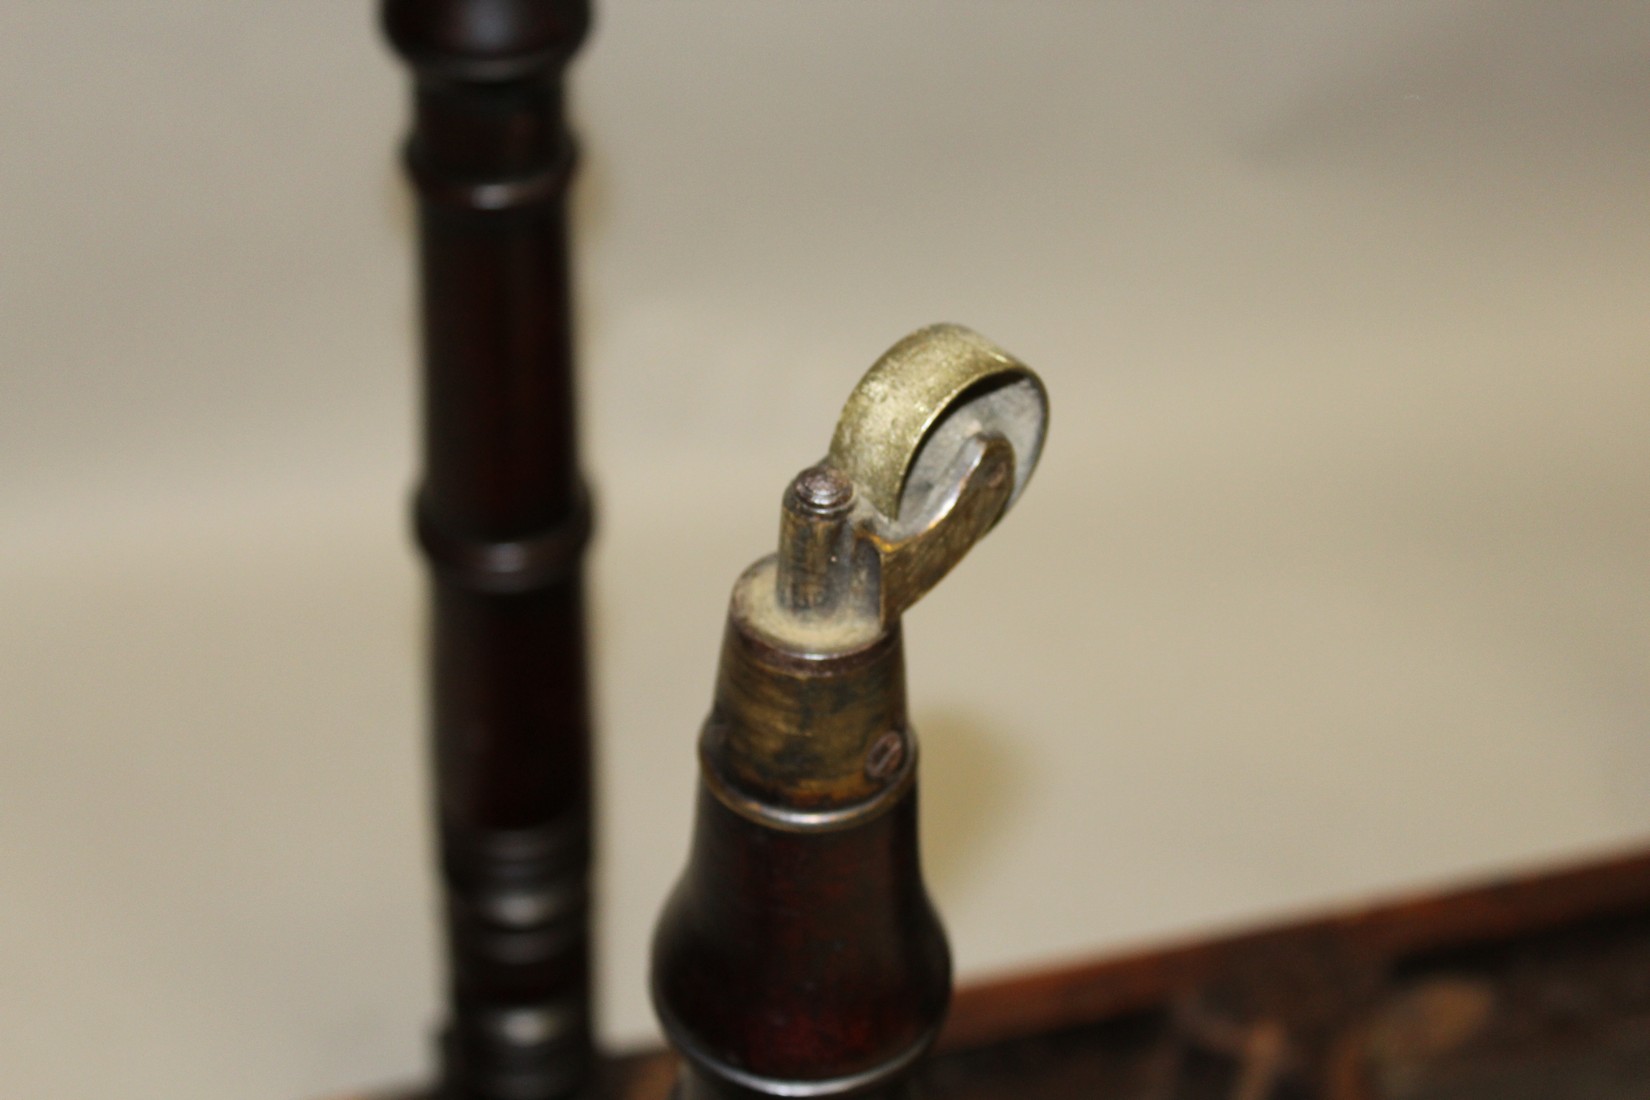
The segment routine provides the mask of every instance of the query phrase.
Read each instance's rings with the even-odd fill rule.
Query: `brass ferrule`
[[[822,654],[783,649],[742,614],[737,599],[726,627],[712,711],[703,729],[699,750],[706,780],[719,799],[737,812],[778,827],[792,829],[836,828],[878,812],[910,784],[916,754],[907,716],[902,636],[897,624],[858,648]]]

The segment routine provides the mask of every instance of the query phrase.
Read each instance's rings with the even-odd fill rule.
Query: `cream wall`
[[[607,4],[573,77],[586,157],[578,208],[587,460],[601,495],[593,581],[602,751],[602,1020],[613,1042],[653,1034],[644,994],[646,932],[684,852],[695,727],[706,704],[726,587],[772,540],[779,489],[818,452],[857,373],[908,328],[945,318],[977,326],[1041,370],[1055,399],[1046,463],[1017,513],[908,623],[914,714],[924,739],[929,870],[966,975],[1642,843],[1650,833],[1650,7],[1512,4],[658,3]],[[0,9],[0,1021],[0,1066],[11,1096],[282,1100],[421,1073],[438,985],[423,810],[417,583],[401,516],[412,469],[409,208],[392,161],[404,90],[362,4],[14,0]]]

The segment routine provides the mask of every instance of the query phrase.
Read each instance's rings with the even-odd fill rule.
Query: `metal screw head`
[[[883,780],[897,772],[904,759],[905,753],[905,742],[900,732],[891,730],[882,734],[872,745],[866,754],[865,771],[868,778],[875,780]]]
[[[822,518],[834,517],[846,511],[853,499],[853,485],[841,472],[829,466],[817,465],[802,471],[793,481],[791,491],[793,499],[803,511]]]

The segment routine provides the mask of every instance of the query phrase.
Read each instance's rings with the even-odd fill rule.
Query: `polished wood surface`
[[[739,1086],[747,1075],[765,1082],[895,1078],[928,1044],[949,1000],[949,953],[916,866],[916,804],[910,791],[893,808],[862,824],[814,836],[761,828],[701,791],[698,824],[689,868],[662,920],[655,955],[655,995],[667,1032],[697,1063],[684,1099],[747,1095]]]
[[[951,968],[948,944],[923,882],[917,836],[916,758],[906,711],[903,636],[898,624],[866,645],[830,653],[798,653],[763,635],[742,616],[737,596],[730,611],[713,707],[700,739],[700,790],[689,861],[656,927],[651,978],[655,1007],[669,1041],[685,1058],[680,1100],[740,1100],[752,1096],[823,1095],[894,1096],[935,1037],[949,1001]]]
[[[431,695],[434,778],[445,898],[451,1016],[442,1038],[442,1087],[453,1100],[545,1100],[578,1092],[591,1071],[587,918],[590,800],[588,696],[580,560],[591,521],[577,463],[569,259],[565,199],[575,154],[564,121],[560,76],[589,25],[585,4],[558,0],[387,0],[382,9],[384,31],[414,74],[414,124],[405,161],[419,199],[423,341],[423,476],[415,508],[416,531],[431,572]]]

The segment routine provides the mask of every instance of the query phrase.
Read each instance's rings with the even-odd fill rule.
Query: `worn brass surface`
[[[897,625],[862,648],[819,658],[776,649],[733,616],[724,639],[714,705],[701,737],[701,760],[706,783],[728,808],[785,829],[828,829],[875,814],[910,786],[916,750],[908,727],[903,652]]]
[[[735,597],[735,611],[777,646],[818,653],[846,651],[867,644],[943,578],[1013,505],[1035,468],[1047,427],[1047,395],[1037,375],[981,336],[955,324],[925,327],[896,344],[863,377],[842,409],[827,459],[797,476],[784,497],[779,550],[770,573],[746,574]]]
[[[881,561],[879,622],[890,623],[937,584],[999,519],[1011,501],[1017,464],[1012,446],[1005,437],[995,432],[977,435],[965,440],[946,477],[936,485],[915,529],[885,535],[880,524],[866,524],[863,536],[874,546]]]
[[[982,336],[958,324],[938,324],[921,329],[898,342],[869,369],[848,399],[838,419],[827,462],[844,473],[883,515],[897,519],[936,482],[961,439],[991,430],[1002,434],[1012,443],[1019,465],[1009,504],[1020,495],[1037,461],[1047,426],[1047,397],[1041,382],[1030,369]]]
[[[906,727],[903,667],[898,628],[902,613],[941,580],[1000,519],[1026,485],[1040,453],[1047,425],[1046,393],[1035,373],[977,334],[953,324],[922,329],[898,343],[863,376],[841,413],[828,458],[796,476],[783,497],[778,552],[755,563],[735,584],[713,711],[700,745],[707,783],[729,809],[787,828],[834,828],[856,815],[872,814],[909,781],[916,748]]]

